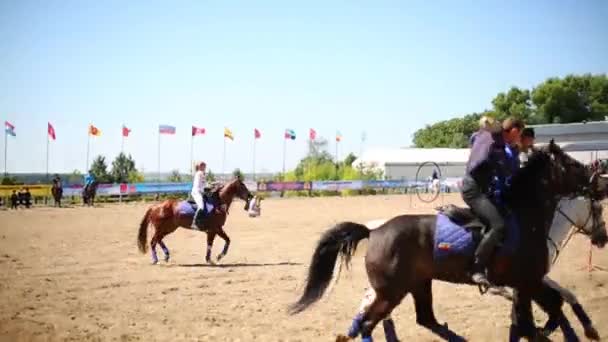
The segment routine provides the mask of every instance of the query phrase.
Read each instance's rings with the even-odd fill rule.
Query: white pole
[[[49,141],[48,132],[46,137],[47,141],[46,148],[46,179],[48,182],[49,178]]]
[[[257,139],[254,135],[253,150],[253,168],[252,166],[253,179],[255,182],[256,176],[256,141]]]
[[[286,179],[285,178],[286,166],[286,140],[287,140],[284,136],[283,153],[283,161],[282,176],[282,180]]]
[[[85,172],[83,173],[87,174],[89,169],[89,162],[90,144],[90,135],[88,131],[87,133],[87,137],[88,135],[87,142],[87,146],[86,163]]]
[[[223,153],[222,170],[222,180],[224,177],[225,170],[226,152],[226,138],[224,137],[223,149]]]
[[[7,169],[7,134],[8,134],[5,127],[5,143],[4,160],[4,172],[5,178],[8,174]]]

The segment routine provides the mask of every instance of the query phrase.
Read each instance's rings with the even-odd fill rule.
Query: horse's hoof
[[[158,260],[153,260],[151,263],[151,265],[157,265],[158,264]]]
[[[220,254],[217,256],[217,260],[218,262],[222,260],[221,259],[226,255],[224,254]]]
[[[336,337],[336,342],[344,342],[351,341],[352,339],[351,337],[344,335],[341,334]]]
[[[589,325],[585,327],[585,336],[591,340],[599,341],[600,340],[600,336],[598,332],[593,325]]]

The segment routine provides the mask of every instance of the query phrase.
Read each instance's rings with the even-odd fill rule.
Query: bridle
[[[575,234],[579,234],[591,237],[595,232],[599,226],[600,218],[600,210],[597,209],[598,205],[597,206],[598,201],[597,196],[592,189],[597,175],[595,172],[591,177],[589,183],[589,187],[583,191],[583,196],[589,199],[589,210],[587,218],[582,226],[576,224],[573,219],[564,212],[560,206],[557,207],[557,213],[563,216],[573,227],[565,241],[560,246],[551,238],[549,234],[547,236],[547,241],[554,247],[556,252],[551,264],[553,265],[557,260],[561,251],[565,248],[568,243]],[[588,225],[591,220],[592,225],[589,231],[585,229]]]

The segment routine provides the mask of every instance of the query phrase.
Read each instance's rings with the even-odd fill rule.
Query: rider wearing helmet
[[[206,203],[204,194],[206,186],[206,163],[202,161],[196,165],[195,169],[196,169],[195,173],[193,177],[193,183],[192,187],[191,194],[198,208],[194,216],[191,228],[197,230],[203,230],[203,227],[199,225],[201,218],[204,217],[206,210],[205,202]]]
[[[503,239],[505,232],[505,222],[498,208],[501,201],[501,195],[505,188],[510,185],[510,179],[519,167],[518,156],[513,146],[519,142],[524,125],[520,119],[508,118],[502,123],[502,129],[493,131],[481,130],[474,140],[466,170],[466,174],[463,180],[462,198],[471,209],[488,226],[488,230],[476,250],[473,268],[472,281],[479,285],[489,287],[490,283],[487,279],[485,270],[496,245]]]
[[[94,183],[95,179],[95,178],[94,174],[90,171],[85,175],[84,180],[84,191],[86,192],[90,186]]]

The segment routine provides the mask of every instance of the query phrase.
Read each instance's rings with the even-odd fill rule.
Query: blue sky
[[[415,130],[435,121],[489,108],[494,95],[514,85],[528,88],[552,76],[563,76],[570,73],[604,73],[608,71],[608,1],[491,1],[479,2],[457,1],[331,1],[309,1],[298,4],[287,1],[0,1],[0,118],[16,125],[17,139],[8,138],[8,172],[45,172],[46,121],[54,123],[58,138],[51,145],[50,171],[84,170],[85,164],[88,122],[94,123],[104,135],[91,141],[91,156],[101,154],[112,160],[120,149],[122,123],[133,130],[124,147],[147,172],[157,170],[157,132],[159,123],[177,126],[176,136],[162,136],[161,153],[162,170],[188,170],[190,158],[190,126],[204,126],[209,133],[195,140],[195,159],[205,159],[214,172],[222,169],[223,126],[232,128],[236,141],[227,143],[226,172],[238,167],[249,173],[252,167],[253,128],[259,128],[263,135],[257,146],[257,170],[279,171],[282,166],[283,132],[286,127],[296,130],[297,140],[288,142],[287,167],[292,168],[305,153],[309,127],[331,140],[329,151],[334,151],[333,138],[337,129],[344,135],[339,154],[359,151],[361,131],[367,131],[366,146],[407,147]]]

